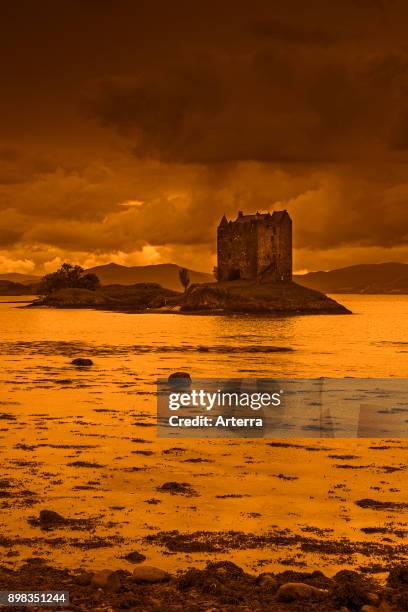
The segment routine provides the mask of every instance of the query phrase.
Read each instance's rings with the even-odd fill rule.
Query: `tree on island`
[[[179,271],[179,278],[181,283],[184,288],[185,293],[186,292],[188,287],[190,284],[190,278],[188,270],[185,268],[180,268]]]
[[[96,274],[92,273],[85,273],[81,266],[64,263],[56,272],[45,275],[41,280],[38,291],[44,296],[62,289],[71,288],[80,288],[94,291],[100,287],[100,281]]]

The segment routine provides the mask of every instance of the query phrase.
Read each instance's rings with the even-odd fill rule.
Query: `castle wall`
[[[218,276],[219,280],[233,280],[239,278],[247,279],[254,278],[257,272],[257,229],[255,223],[230,223],[218,227],[218,238],[217,242],[218,256]]]
[[[223,220],[218,227],[217,239],[218,263],[218,280],[253,279],[262,277],[275,281],[292,279],[292,221],[287,213],[278,216],[266,215],[262,218],[252,218],[234,222]]]
[[[258,246],[257,269],[257,275],[268,272],[268,277],[272,280],[278,280],[277,265],[279,254],[279,245],[278,228],[270,221],[258,225]]]
[[[279,223],[272,222],[272,218],[259,223],[258,226],[258,259],[257,276],[264,274],[271,280],[292,280],[292,227],[289,215],[285,215]]]
[[[285,216],[280,224],[280,229],[278,237],[278,243],[279,255],[277,263],[277,267],[279,279],[284,280],[292,280],[292,222],[288,214]]]

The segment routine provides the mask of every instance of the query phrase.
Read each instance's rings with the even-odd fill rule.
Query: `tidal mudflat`
[[[406,496],[408,441],[401,439],[259,439],[173,440],[157,439],[155,424],[155,380],[176,370],[187,370],[194,376],[318,376],[324,370],[325,376],[404,376],[406,345],[402,339],[408,300],[390,301],[389,321],[373,299],[352,297],[350,307],[357,315],[345,316],[259,320],[249,317],[180,317],[169,315],[134,315],[84,311],[22,310],[9,303],[1,305],[0,444],[0,543],[3,566],[16,570],[33,557],[60,568],[104,568],[130,570],[143,563],[171,571],[205,567],[207,562],[233,561],[247,572],[322,571],[329,576],[342,569],[359,569],[382,579],[391,565],[407,559],[408,503]],[[77,357],[92,358],[92,367],[77,367],[70,362]]]

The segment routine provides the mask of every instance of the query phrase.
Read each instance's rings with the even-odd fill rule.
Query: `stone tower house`
[[[235,221],[228,221],[224,214],[218,227],[217,236],[218,280],[255,279],[273,281],[288,281],[292,279],[292,222],[287,210],[264,214],[260,213],[245,215],[240,211]]]

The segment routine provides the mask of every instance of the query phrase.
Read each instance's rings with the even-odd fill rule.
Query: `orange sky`
[[[54,270],[64,259],[88,266],[111,261],[127,264],[174,262],[207,271],[214,265],[215,229],[221,215],[235,216],[237,210],[252,211],[287,207],[294,220],[295,269],[325,269],[363,262],[408,261],[408,171],[408,54],[406,42],[408,7],[404,1],[344,0],[340,2],[310,1],[225,1],[197,3],[157,1],[92,0],[24,1],[2,5],[0,41],[1,86],[0,107],[0,272],[40,272]]]

